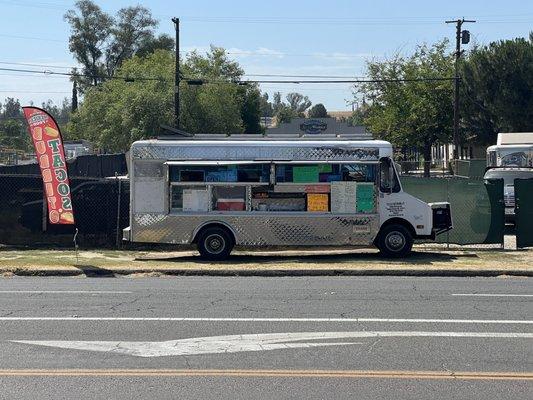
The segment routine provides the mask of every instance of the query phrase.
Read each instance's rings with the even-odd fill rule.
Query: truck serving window
[[[276,183],[325,183],[339,181],[370,182],[375,182],[375,165],[371,164],[356,163],[352,164],[276,164]]]
[[[269,181],[270,168],[270,164],[241,164],[233,165],[170,165],[169,170],[169,174],[170,182],[250,182],[263,183]]]

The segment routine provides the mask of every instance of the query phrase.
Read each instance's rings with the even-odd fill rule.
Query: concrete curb
[[[250,270],[228,269],[159,269],[141,268],[137,269],[127,268],[112,268],[108,269],[89,266],[80,266],[71,268],[49,268],[45,269],[29,268],[0,268],[0,275],[31,276],[43,276],[71,277],[75,276],[102,277],[127,276],[137,274],[151,274],[165,276],[260,276],[268,277],[297,276],[414,276],[437,277],[493,277],[505,275],[512,276],[533,277],[533,270],[512,270],[492,269],[482,270],[460,269],[431,269],[427,270],[411,269],[330,269],[273,270],[259,269]]]

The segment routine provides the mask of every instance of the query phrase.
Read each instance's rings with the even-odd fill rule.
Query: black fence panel
[[[117,175],[127,175],[127,166],[125,154],[106,154],[104,155],[90,155],[80,156],[73,160],[67,161],[67,165],[69,176],[74,177],[85,177],[96,178],[113,177]],[[38,164],[34,163],[33,164],[4,166],[0,166],[0,175],[40,175],[40,170]]]
[[[533,179],[515,179],[514,182],[515,208],[515,217],[516,229],[517,247],[521,248],[528,247],[533,247]]]
[[[128,179],[109,178],[105,179],[83,178],[70,178],[71,192],[76,225],[56,225],[48,223],[44,207],[42,175],[0,175],[0,243],[8,245],[71,245],[74,232],[77,227],[80,235],[80,242],[85,245],[115,245],[119,234],[129,223],[129,183]]]

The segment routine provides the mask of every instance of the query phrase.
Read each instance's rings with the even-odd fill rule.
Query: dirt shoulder
[[[77,255],[74,250],[22,250],[4,249],[0,250],[0,274],[5,276],[14,275],[68,275],[195,274],[228,275],[241,274],[245,275],[294,274],[304,275],[323,274],[327,275],[340,274],[351,274],[372,275],[376,274],[419,275],[516,275],[533,276],[533,250],[516,251],[496,249],[452,250],[429,249],[423,246],[417,247],[410,258],[398,260],[383,259],[375,250],[323,250],[257,251],[237,251],[229,260],[222,262],[206,262],[197,257],[194,251],[148,251],[102,250],[79,251]]]

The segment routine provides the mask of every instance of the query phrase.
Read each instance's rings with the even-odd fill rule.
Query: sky
[[[496,1],[492,0],[448,1],[415,0],[387,1],[329,0],[210,1],[202,0],[172,1],[96,0],[97,4],[112,15],[122,7],[139,4],[149,8],[159,21],[158,32],[174,35],[172,16],[181,18],[181,51],[199,50],[204,52],[211,44],[226,48],[228,52],[244,69],[249,79],[287,79],[280,77],[257,77],[262,74],[329,76],[337,76],[343,78],[365,76],[365,60],[388,58],[398,52],[408,55],[419,44],[425,42],[431,44],[444,38],[455,41],[455,24],[445,24],[444,20],[461,18],[474,19],[477,23],[465,24],[464,29],[470,30],[473,43],[486,44],[492,41],[528,36],[533,27],[533,1],[519,0]],[[0,68],[28,69],[46,71],[69,72],[69,67],[78,65],[68,51],[69,26],[63,19],[64,12],[73,7],[74,1],[50,0],[0,0]],[[36,105],[50,98],[57,103],[71,95],[71,84],[67,77],[52,76],[41,73],[32,74],[0,70],[0,103],[6,97],[16,97],[23,105],[33,101]],[[354,99],[349,84],[306,84],[277,83],[261,85],[261,89],[270,94],[279,91],[284,95],[296,91],[308,96],[313,103],[323,103],[328,110],[350,110]],[[18,64],[40,64],[32,66]]]

